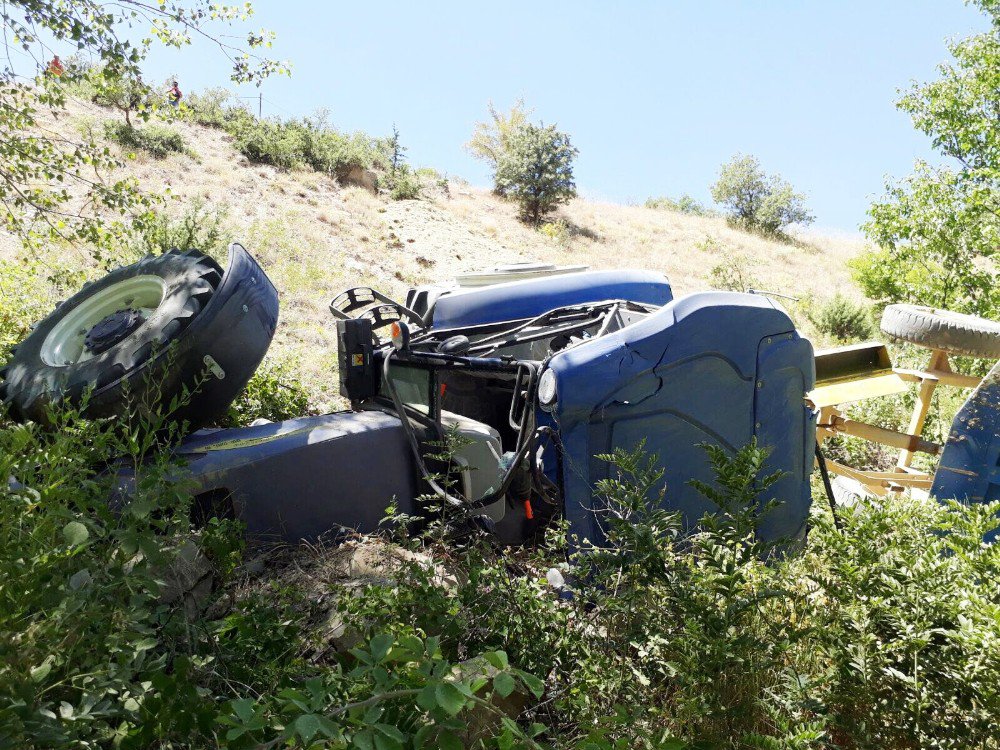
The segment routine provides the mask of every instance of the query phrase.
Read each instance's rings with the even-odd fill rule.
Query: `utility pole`
[[[258,119],[262,119],[262,92],[259,92],[259,100],[258,115]]]

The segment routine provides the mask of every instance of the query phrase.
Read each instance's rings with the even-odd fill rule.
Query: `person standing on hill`
[[[64,73],[64,67],[58,55],[55,55],[49,63],[47,69],[47,73],[55,77],[61,77]]]
[[[168,99],[172,107],[178,108],[182,97],[182,93],[178,86],[178,82],[174,80],[168,92]]]

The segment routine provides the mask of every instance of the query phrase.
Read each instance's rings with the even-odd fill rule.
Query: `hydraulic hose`
[[[842,522],[839,515],[826,461],[822,453],[818,439],[815,446],[815,452],[825,490],[828,498],[835,527],[839,531],[843,530]]]

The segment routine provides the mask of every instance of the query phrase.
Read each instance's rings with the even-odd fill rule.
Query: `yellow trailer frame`
[[[855,480],[876,496],[909,490],[916,494],[927,494],[934,475],[912,468],[915,453],[940,454],[942,446],[921,437],[934,391],[940,385],[963,388],[975,388],[981,382],[980,378],[956,372],[951,368],[948,353],[932,348],[927,367],[921,370],[893,368],[886,346],[875,341],[861,344],[822,350],[816,353],[816,386],[807,396],[807,403],[818,412],[817,439],[820,444],[830,437],[843,434],[900,449],[896,466],[889,472],[858,469],[827,459],[829,471]],[[906,431],[897,431],[850,419],[841,410],[842,406],[865,399],[903,393],[914,384],[918,384],[916,400]]]

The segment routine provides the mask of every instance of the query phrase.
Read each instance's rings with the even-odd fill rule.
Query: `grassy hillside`
[[[721,264],[742,267],[760,289],[804,298],[804,304],[841,294],[856,296],[845,262],[861,249],[861,239],[805,234],[792,244],[769,240],[728,227],[724,219],[692,216],[675,212],[577,199],[556,213],[546,233],[518,223],[514,207],[484,190],[452,177],[444,188],[434,181],[420,200],[393,201],[354,187],[341,187],[334,178],[307,169],[286,171],[251,163],[239,153],[224,130],[180,122],[173,126],[183,137],[189,152],[158,159],[138,151],[122,171],[136,178],[149,194],[171,194],[164,209],[169,216],[182,217],[193,203],[201,204],[204,212],[220,212],[223,240],[240,240],[258,259],[281,293],[281,318],[271,358],[295,358],[320,409],[336,405],[331,368],[335,367],[335,340],[327,305],[332,296],[349,285],[369,284],[398,298],[413,284],[451,279],[456,273],[489,268],[497,264],[531,260],[589,265],[593,268],[644,268],[664,271],[678,293],[707,289],[712,283],[712,269]],[[78,102],[52,126],[69,134],[80,128],[100,129],[104,120],[115,119],[111,112],[86,102]],[[40,259],[42,264],[72,272],[89,265],[85,253],[68,254],[61,248]],[[12,260],[20,254],[16,239],[0,236],[0,259]],[[789,304],[800,326],[812,330],[801,305]],[[73,290],[70,284],[48,291],[52,301]],[[77,273],[48,274],[63,282]]]

